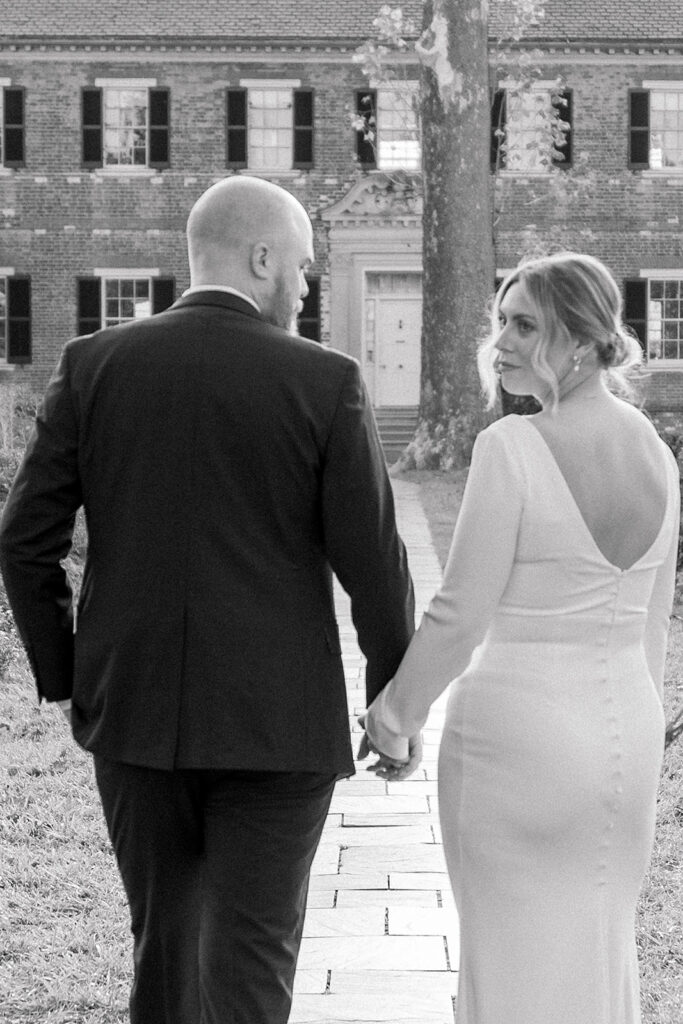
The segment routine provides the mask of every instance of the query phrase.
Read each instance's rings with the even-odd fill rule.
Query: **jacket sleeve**
[[[360,647],[367,660],[366,675],[366,695],[369,703],[395,672],[414,630],[414,597],[405,548],[397,532],[393,494],[370,403],[356,361],[351,361],[347,368],[328,438],[323,469],[322,510],[325,551],[331,566],[351,600],[351,612]]]
[[[72,591],[61,561],[70,551],[76,512],[82,502],[77,453],[78,426],[69,386],[69,350],[67,345],[46,392],[31,438],[7,499],[0,527],[0,564],[9,602],[33,672],[40,697],[51,701],[70,698],[72,689],[74,640],[73,629]]]
[[[674,498],[673,520],[675,524],[666,558],[657,571],[649,604],[644,641],[645,651],[649,669],[660,697],[662,698],[668,635],[674,595],[678,550],[680,511],[680,489],[678,468],[672,455],[667,448],[667,456],[673,464],[670,468],[672,475],[672,487]]]
[[[465,670],[475,649],[482,641],[506,587],[514,560],[523,505],[524,485],[516,460],[507,449],[507,442],[502,430],[489,428],[478,436],[474,446],[470,469],[441,587],[432,600],[394,678],[369,708],[365,725],[369,738],[380,751],[394,758],[405,759],[408,755],[407,737],[415,735],[424,725],[431,705],[450,682]]]

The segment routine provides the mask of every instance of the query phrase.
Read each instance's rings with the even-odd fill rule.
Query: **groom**
[[[79,744],[93,754],[98,789],[130,906],[135,970],[131,1001],[131,1024],[286,1024],[311,867],[336,779],[353,773],[345,689],[329,567],[350,595],[353,618],[367,663],[367,703],[393,675],[413,630],[413,594],[403,545],[396,531],[392,494],[367,397],[355,360],[291,334],[314,256],[310,218],[291,194],[258,178],[230,177],[209,188],[191,210],[187,231],[192,286],[169,311],[69,341],[49,386],[27,452],[6,505],[0,537],[0,556],[7,592],[43,700],[61,702]],[[71,591],[61,563],[70,549],[75,512],[85,508],[90,543],[74,629]]]

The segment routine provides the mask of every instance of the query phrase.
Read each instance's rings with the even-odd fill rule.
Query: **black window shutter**
[[[3,162],[5,167],[10,168],[23,166],[25,162],[25,145],[24,141],[25,123],[25,113],[24,88],[8,87],[4,89],[4,129]]]
[[[554,158],[553,162],[556,167],[567,169],[572,166],[572,90],[564,90],[557,99],[553,101],[553,107],[558,117],[568,125],[564,133],[564,138],[562,142],[557,142],[554,147],[559,155]]]
[[[356,112],[358,117],[364,124],[364,128],[358,129],[356,137],[356,155],[361,166],[369,168],[376,167],[377,163],[376,155],[377,137],[377,121],[376,117],[377,97],[376,90],[365,90],[356,92]],[[373,135],[369,140],[366,136],[369,131]]]
[[[293,150],[293,167],[299,169],[309,169],[313,167],[313,140],[314,118],[314,95],[312,89],[295,89],[293,95],[294,119]]]
[[[629,93],[629,151],[628,166],[632,169],[645,169],[649,167],[649,90],[639,89],[631,89]]]
[[[84,277],[78,279],[78,335],[85,335],[93,333],[101,329],[102,325],[101,306],[101,279],[97,277]]]
[[[648,283],[645,278],[637,278],[624,280],[624,322],[637,336],[643,350],[647,352],[647,305]]]
[[[11,364],[30,364],[32,360],[31,325],[31,283],[29,277],[16,276],[7,278],[7,362]]]
[[[162,312],[170,307],[175,300],[175,281],[173,277],[159,277],[151,279],[152,289],[152,313],[155,314]]]
[[[491,170],[495,172],[505,166],[505,154],[502,146],[505,138],[504,134],[506,125],[506,90],[499,89],[494,92],[491,110],[491,133],[490,158]]]
[[[228,88],[226,99],[227,108],[226,131],[226,163],[228,167],[236,169],[247,167],[247,90],[242,88]]]
[[[301,336],[316,342],[320,342],[320,281],[316,278],[309,278],[307,282],[309,291],[303,302],[303,307],[298,320],[299,332]]]
[[[149,168],[162,169],[169,167],[170,161],[170,90],[166,88],[149,88]]]
[[[82,165],[87,168],[93,168],[102,166],[103,158],[102,89],[93,87],[84,87],[82,91]]]

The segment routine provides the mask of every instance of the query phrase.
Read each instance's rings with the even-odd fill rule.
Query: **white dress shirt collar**
[[[261,312],[259,307],[255,301],[244,293],[232,287],[220,285],[194,285],[185,290],[182,294],[182,297],[193,294],[205,291],[219,291],[234,295],[242,299],[247,302],[255,308],[257,312]]]

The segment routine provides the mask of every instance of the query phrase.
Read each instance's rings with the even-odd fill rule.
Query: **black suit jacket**
[[[392,494],[372,414],[356,360],[270,326],[249,304],[225,292],[190,293],[163,314],[69,341],[47,391],[29,447],[6,504],[0,538],[0,556],[7,593],[42,696],[51,701],[73,696],[73,735],[87,750],[125,762],[165,769],[174,767],[353,772],[347,705],[331,586],[331,567],[350,596],[353,618],[367,663],[368,703],[393,675],[414,628],[414,603],[405,550],[396,530]],[[84,505],[90,539],[74,634],[70,587],[60,563],[70,548],[75,512]]]

